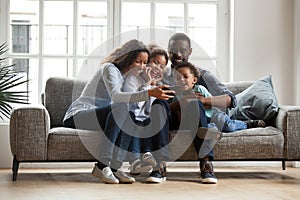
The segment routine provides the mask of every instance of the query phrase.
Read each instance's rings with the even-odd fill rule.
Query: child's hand
[[[189,90],[184,92],[184,97],[182,98],[191,99],[198,99],[198,95],[200,94],[201,95],[200,93],[196,94],[193,90]]]
[[[156,83],[162,80],[163,78],[163,71],[161,70],[159,71],[155,71],[155,77],[153,77],[153,78],[155,82]],[[153,68],[152,70],[154,71]]]
[[[150,67],[146,67],[144,71],[145,71],[147,78],[147,83],[152,85],[156,85],[157,82],[162,80],[163,78],[163,71],[157,68]]]
[[[207,109],[211,108],[211,105],[207,102],[210,102],[211,98],[210,97],[206,97],[201,94],[202,93],[196,92],[195,93],[195,97],[200,101],[201,101],[205,108]]]
[[[163,73],[160,71],[158,71],[152,68],[148,67],[144,68],[144,74],[145,80],[148,84],[152,85],[156,85],[157,82],[163,79]]]
[[[205,98],[202,93],[196,92],[194,92],[194,95],[196,99],[200,100],[204,98]]]
[[[145,80],[148,84],[151,84],[152,80],[151,73],[150,75],[151,69],[150,67],[145,67],[143,71]]]

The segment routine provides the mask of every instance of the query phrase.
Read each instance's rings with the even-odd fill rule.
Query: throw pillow
[[[263,119],[266,123],[270,123],[271,121],[276,115],[278,111],[278,104],[276,96],[273,89],[272,78],[270,74],[253,83],[252,85],[242,92],[236,95],[237,103],[236,107],[230,110],[229,113],[232,119],[247,120],[251,119],[253,120],[258,119]]]

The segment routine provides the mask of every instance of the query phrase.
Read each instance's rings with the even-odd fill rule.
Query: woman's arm
[[[161,99],[167,100],[173,96],[171,96],[167,95],[167,91],[166,91],[161,88],[166,87],[164,86],[155,87],[148,90],[139,91],[135,92],[123,92],[121,91],[123,84],[124,80],[122,75],[118,68],[116,67],[112,64],[110,64],[105,70],[104,68],[103,75],[102,73],[104,83],[107,90],[113,102],[133,102],[146,101],[150,98],[148,97],[151,96]],[[173,93],[175,93],[174,90]]]

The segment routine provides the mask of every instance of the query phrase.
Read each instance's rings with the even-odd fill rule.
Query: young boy
[[[177,99],[184,98],[188,96],[192,95],[201,101],[205,97],[210,97],[211,95],[207,89],[204,86],[196,84],[200,76],[199,70],[195,66],[188,62],[183,62],[174,67],[177,72],[176,77],[176,84],[181,86],[184,92],[183,97],[177,97]],[[226,113],[221,111],[214,107],[205,109],[205,114],[210,122],[208,127],[211,128],[216,127],[219,131],[226,132],[232,132],[249,128],[262,127],[266,126],[264,120],[247,120],[249,121],[232,120]]]

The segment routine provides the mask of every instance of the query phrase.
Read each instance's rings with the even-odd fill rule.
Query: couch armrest
[[[42,105],[29,105],[16,108],[12,110],[10,122],[10,141],[12,154],[16,157],[18,161],[22,161],[47,160],[47,142],[50,126],[50,119],[47,109]]]
[[[300,110],[300,106],[294,106],[280,105],[279,108],[279,112],[276,118],[275,122],[275,126],[280,129],[281,129],[284,135],[285,143],[285,157],[289,160],[300,160]]]

